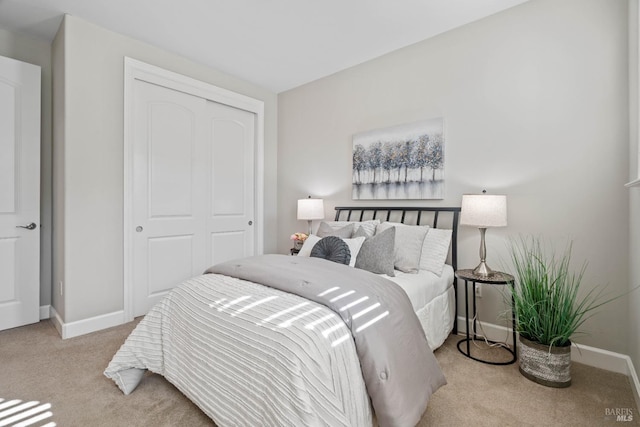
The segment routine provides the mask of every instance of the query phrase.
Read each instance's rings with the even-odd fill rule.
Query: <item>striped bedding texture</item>
[[[162,375],[198,406],[221,427],[232,426],[372,426],[372,413],[353,339],[345,339],[344,322],[330,309],[301,297],[251,282],[216,274],[208,274],[190,279],[177,287],[145,316],[113,358],[104,374],[114,380],[126,395],[133,390],[146,370]]]

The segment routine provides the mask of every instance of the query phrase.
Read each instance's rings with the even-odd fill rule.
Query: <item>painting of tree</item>
[[[379,199],[444,199],[444,151],[443,118],[437,118],[360,133],[353,136],[353,155],[352,198],[356,200]]]

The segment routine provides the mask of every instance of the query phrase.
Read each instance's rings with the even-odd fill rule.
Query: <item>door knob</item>
[[[248,224],[250,227],[253,223],[254,222],[250,220],[249,222],[248,220]]]
[[[16,226],[16,228],[22,228],[30,230],[34,230],[37,227],[35,223],[32,222],[26,226]]]
[[[143,231],[143,227],[141,226],[137,226],[136,228],[136,232],[141,232]]]

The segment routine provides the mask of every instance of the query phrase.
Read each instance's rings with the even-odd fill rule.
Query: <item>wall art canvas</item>
[[[444,150],[443,117],[359,133],[353,136],[352,199],[357,200],[398,199],[443,199],[445,182],[444,167]]]

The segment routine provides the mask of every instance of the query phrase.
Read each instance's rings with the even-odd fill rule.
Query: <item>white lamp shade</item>
[[[324,219],[324,208],[322,199],[316,199],[309,198],[298,200],[297,209],[297,220],[313,220]]]
[[[507,201],[505,195],[490,195],[484,194],[482,195],[463,195],[462,199],[460,224],[482,228],[507,226]]]

